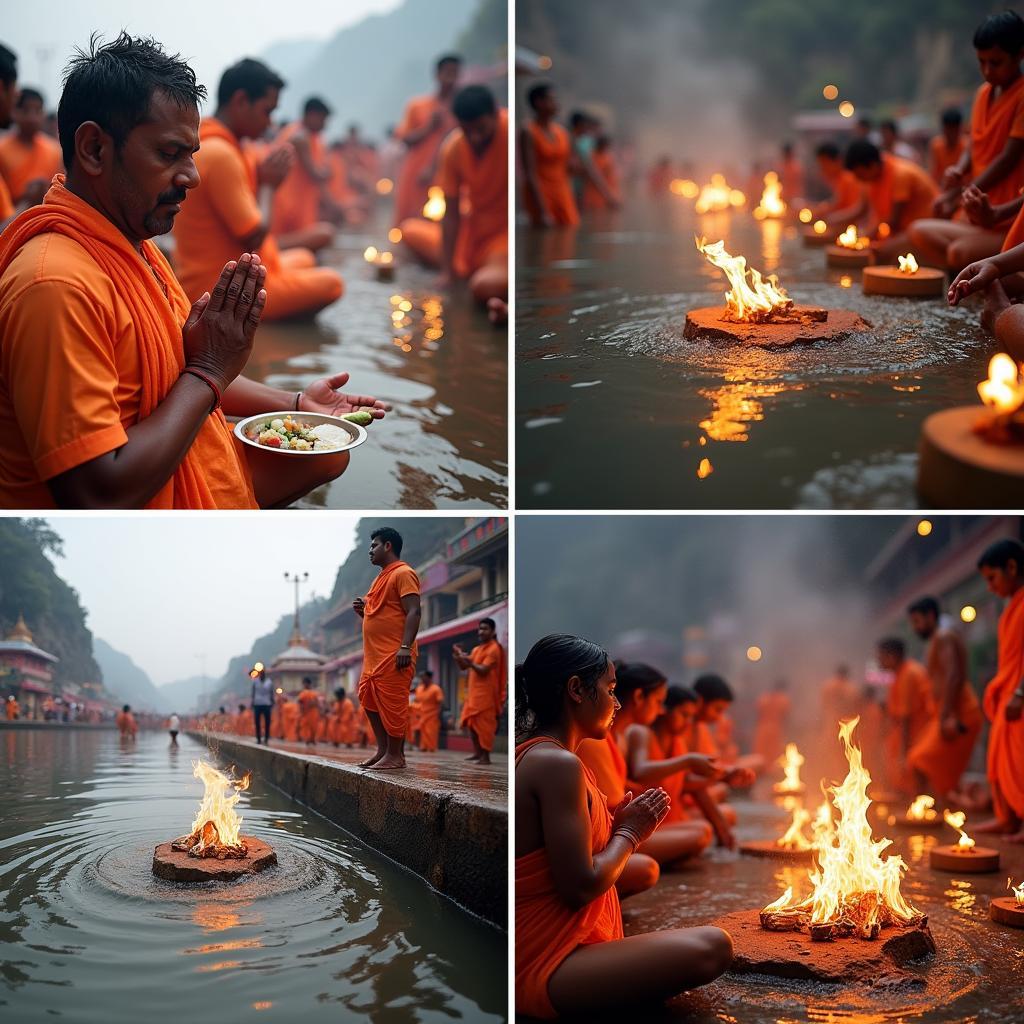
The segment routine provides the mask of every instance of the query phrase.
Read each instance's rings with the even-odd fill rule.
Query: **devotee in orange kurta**
[[[343,744],[350,746],[355,742],[355,710],[352,700],[344,695],[344,691],[340,691],[341,696],[336,697],[330,719],[328,734],[328,739],[336,746]]]
[[[275,145],[291,144],[295,150],[296,158],[284,179],[274,192],[271,225],[271,231],[279,237],[305,232],[317,226],[331,227],[323,222],[322,207],[330,198],[329,184],[333,174],[323,136],[323,130],[330,111],[324,102],[313,96],[305,102],[302,119],[285,127],[275,139]],[[329,241],[329,233],[324,240]]]
[[[416,688],[416,697],[420,710],[420,751],[431,752],[438,750],[441,721],[441,712],[444,700],[443,690],[433,679],[432,673],[424,673],[423,678]]]
[[[926,731],[935,716],[932,684],[923,665],[919,661],[906,657],[904,643],[897,638],[887,638],[878,644],[878,659],[881,666],[894,674],[886,705],[889,730],[886,741],[887,758],[893,785],[900,790],[908,791],[915,788],[915,782],[907,760],[909,752]]]
[[[962,135],[958,135],[955,142],[951,145],[946,135],[941,134],[932,138],[929,142],[928,152],[929,160],[929,170],[933,178],[941,187],[946,170],[952,166],[956,165],[962,156],[967,142]]]
[[[120,712],[117,713],[115,721],[122,739],[129,738],[135,738],[138,728],[136,720],[130,710],[129,706],[125,705]]]
[[[44,191],[48,188],[53,177],[62,170],[61,150],[58,142],[42,131],[43,115],[43,98],[33,89],[22,89],[15,105],[14,117],[16,128],[0,137],[0,174],[6,182],[11,199],[18,204],[25,196],[27,186],[33,182],[39,183]],[[38,191],[34,202],[40,198]]]
[[[534,116],[526,121],[521,131],[521,155],[524,171],[524,202],[532,224],[536,226],[573,226],[579,223],[579,215],[572,187],[570,164],[572,145],[567,131],[553,120],[559,108],[553,92],[548,85],[538,84],[528,92],[528,101]]]
[[[766,764],[770,764],[782,755],[785,746],[787,725],[791,704],[789,696],[781,688],[759,696],[757,703],[757,720],[754,733],[753,746],[754,753],[760,755]]]
[[[456,661],[468,674],[468,688],[460,719],[460,725],[470,730],[474,746],[474,759],[489,764],[489,752],[493,750],[498,721],[507,691],[507,674],[505,651],[495,637],[495,621],[485,617],[478,626],[478,637],[481,641],[467,656],[460,646],[454,645],[453,652]]]
[[[596,141],[592,159],[595,167],[600,174],[615,202],[621,202],[621,192],[620,173],[608,136],[601,136]],[[583,209],[589,211],[610,209],[612,205],[588,175],[584,182],[581,203]]]
[[[868,200],[872,216],[876,223],[887,223],[893,235],[903,231],[915,220],[930,217],[938,189],[923,168],[907,160],[884,152],[881,156],[882,167],[880,175],[868,184]],[[894,220],[899,207],[899,217]]]
[[[992,84],[987,82],[979,87],[971,111],[970,138],[970,160],[965,182],[977,181],[1001,154],[1010,139],[1024,140],[1024,76],[1020,76],[995,98]],[[1024,163],[1018,163],[1007,175],[997,182],[985,185],[984,189],[994,206],[1014,199],[1024,184]]]
[[[297,742],[299,738],[300,706],[296,701],[286,700],[281,707],[281,718],[282,738],[287,742]]]
[[[299,693],[297,699],[300,715],[298,728],[300,740],[308,745],[313,745],[317,741],[320,722],[319,693],[311,687],[311,680],[303,679],[303,688]]]
[[[235,734],[241,736],[253,736],[255,729],[253,711],[242,704],[235,718],[234,727]]]
[[[9,697],[5,704],[5,709],[6,719],[10,721],[18,719],[20,712],[20,705],[14,697]]]

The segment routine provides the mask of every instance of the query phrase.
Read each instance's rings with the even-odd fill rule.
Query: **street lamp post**
[[[296,643],[301,635],[300,630],[299,609],[300,605],[299,598],[299,592],[300,584],[309,580],[309,572],[297,573],[290,573],[286,571],[284,574],[285,581],[294,585],[295,591],[295,605],[293,629],[293,635]]]

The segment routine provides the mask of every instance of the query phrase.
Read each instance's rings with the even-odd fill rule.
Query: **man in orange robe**
[[[417,685],[414,677],[410,685],[409,699],[409,719],[406,734],[406,740],[410,747],[414,749],[418,746],[417,741],[421,726],[421,713],[416,693]]]
[[[253,711],[244,704],[238,705],[238,713],[234,724],[235,728],[235,735],[248,737],[253,735],[255,730],[255,725]]]
[[[984,711],[991,724],[988,743],[987,772],[996,818],[973,828],[974,832],[1003,834],[1009,842],[1024,843],[1024,669],[1024,545],[1012,538],[994,543],[984,551],[978,562],[978,568],[992,593],[1007,601],[999,620],[997,669],[984,694]]]
[[[281,719],[282,737],[285,742],[299,742],[299,728],[301,711],[298,702],[286,698],[281,707]]]
[[[468,729],[473,745],[474,753],[468,760],[482,764],[490,764],[490,753],[494,747],[498,721],[507,694],[507,676],[505,652],[496,638],[496,624],[492,618],[484,618],[479,622],[477,633],[479,642],[468,655],[459,644],[453,645],[453,657],[462,670],[468,672],[468,687],[459,725]]]
[[[911,247],[910,226],[916,221],[931,216],[933,204],[938,195],[938,188],[922,167],[907,160],[882,152],[870,141],[859,140],[850,144],[845,157],[845,165],[867,188],[869,224],[866,233],[872,240],[872,248],[879,263],[895,262],[896,256],[907,252]]]
[[[12,694],[5,703],[5,710],[6,720],[11,721],[19,719],[20,706],[16,698]]]
[[[420,680],[416,690],[416,696],[420,709],[420,750],[424,752],[438,751],[441,722],[441,713],[444,701],[444,692],[434,680],[432,671],[424,670],[420,675]]]
[[[270,733],[271,739],[284,740],[284,719],[283,708],[288,703],[288,699],[286,695],[282,693],[277,693],[271,715]]]
[[[323,219],[321,211],[335,207],[329,188],[333,173],[323,139],[323,133],[331,110],[319,97],[311,97],[304,102],[302,119],[287,126],[275,138],[275,146],[290,144],[295,158],[284,179],[274,192],[271,225],[271,230],[276,237],[280,249],[285,250],[300,247],[315,251],[330,245],[334,237],[334,226]]]
[[[906,657],[905,644],[899,637],[889,637],[878,643],[878,661],[881,667],[894,674],[886,709],[889,722],[889,729],[886,746],[892,781],[894,787],[909,794],[915,788],[915,780],[908,761],[909,752],[928,731],[935,716],[935,706],[932,694],[932,684],[923,665],[916,660]]]
[[[299,739],[308,746],[314,746],[317,740],[320,722],[319,693],[313,687],[313,680],[305,676],[302,681],[303,687],[299,693],[297,699],[300,715],[298,726]]]
[[[967,677],[967,650],[962,638],[955,630],[939,626],[940,606],[935,598],[927,596],[915,601],[908,610],[909,621],[915,633],[929,643],[925,657],[926,672],[934,687],[933,696],[936,712],[923,733],[908,752],[907,761],[917,778],[919,792],[933,794],[937,801],[943,801],[958,788],[961,775],[968,765],[982,725],[981,706]]]
[[[442,267],[442,287],[457,278],[466,280],[475,299],[487,307],[493,323],[507,320],[508,278],[508,111],[498,108],[490,91],[482,86],[469,86],[458,93],[452,106],[459,125],[443,143],[437,180],[445,198],[445,212],[440,224],[418,216],[401,221],[403,240],[427,265]]]
[[[558,103],[551,85],[547,83],[538,83],[528,91],[527,100],[533,115],[525,121],[520,133],[520,146],[524,177],[524,202],[532,225],[541,227],[574,226],[579,223],[579,215],[572,187],[570,172],[572,145],[567,131],[554,120],[558,112]]]
[[[207,287],[212,268],[223,265],[223,253],[237,253],[239,249],[258,252],[266,269],[267,302],[264,316],[269,320],[312,316],[339,299],[344,291],[341,277],[332,269],[315,266],[314,253],[303,247],[282,252],[262,209],[291,170],[294,159],[291,145],[275,146],[257,167],[242,149],[241,140],[261,137],[266,131],[284,81],[258,60],[245,59],[225,71],[218,88],[218,105],[213,117],[204,117],[200,125],[201,146],[194,160],[201,180],[174,225],[177,274],[188,296],[195,298]]]
[[[13,117],[16,128],[0,138],[0,174],[5,180],[13,202],[38,203],[49,187],[51,180],[62,168],[60,145],[42,131],[43,112],[43,97],[36,89],[22,88],[15,104]]]
[[[135,739],[138,729],[137,723],[132,713],[129,704],[124,704],[120,712],[117,713],[115,721],[122,740]]]
[[[360,706],[365,710],[377,744],[376,754],[359,765],[377,770],[405,768],[404,748],[409,714],[408,696],[417,658],[416,638],[421,618],[419,578],[412,567],[400,559],[403,543],[401,535],[391,527],[383,527],[371,532],[370,560],[380,571],[365,598],[356,598],[353,603],[354,610],[363,620],[363,664],[358,689]]]
[[[831,226],[841,230],[851,223],[856,223],[866,216],[867,210],[865,189],[852,172],[846,169],[838,146],[830,142],[819,144],[815,152],[819,174],[831,193],[830,199],[812,208],[813,219],[823,219]]]
[[[946,177],[946,170],[959,164],[966,147],[966,141],[962,129],[963,113],[957,108],[948,108],[942,112],[940,121],[941,131],[929,141],[928,152],[928,169],[936,183],[942,187]]]
[[[612,150],[611,139],[606,135],[600,135],[595,141],[592,161],[606,186],[609,195],[604,194],[589,177],[584,180],[581,204],[583,210],[592,211],[611,209],[621,204],[621,176]]]
[[[17,84],[17,59],[14,52],[0,43],[0,129],[7,129],[11,123],[13,109],[18,95]],[[16,212],[15,206],[6,183],[0,174],[0,232],[4,229]]]
[[[335,701],[331,719],[331,725],[328,736],[333,745],[337,747],[343,744],[348,747],[352,746],[355,741],[355,711],[353,703],[347,696],[343,688],[338,688],[335,692]]]
[[[427,190],[436,177],[440,148],[447,135],[456,125],[452,107],[461,68],[461,57],[446,54],[437,61],[435,72],[438,88],[436,93],[413,98],[407,103],[402,119],[395,132],[396,137],[405,144],[406,151],[398,178],[395,202],[394,223],[399,226],[407,218],[420,216],[428,197]]]
[[[245,508],[286,504],[344,471],[348,454],[327,457],[328,467],[298,469],[280,466],[280,456],[247,449],[243,455],[225,418],[300,405],[304,411],[352,411],[370,396],[347,396],[335,391],[342,377],[321,379],[296,395],[241,377],[266,302],[265,269],[257,256],[236,251],[191,306],[166,261],[150,238],[167,231],[198,177],[192,155],[198,141],[198,103],[203,94],[190,68],[151,42],[124,37],[73,59],[66,78],[61,128],[68,178],[57,178],[42,204],[27,211],[0,236],[0,429],[7,440],[0,450],[0,508]],[[123,63],[126,78],[148,74],[152,87],[147,114],[121,133],[139,102],[134,92],[111,92],[110,62]],[[110,118],[114,135],[109,137],[97,123]]]
[[[779,680],[771,691],[760,696],[757,703],[757,721],[755,727],[753,746],[754,752],[762,758],[764,764],[772,764],[782,755],[787,739],[788,718],[791,707],[791,701],[786,691],[787,685],[785,680]]]

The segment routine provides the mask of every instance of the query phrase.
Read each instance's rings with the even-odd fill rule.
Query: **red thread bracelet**
[[[215,398],[215,403],[211,409],[210,414],[217,410],[221,405],[222,399],[221,391],[213,380],[203,372],[191,366],[185,366],[182,372],[191,374],[202,381],[213,391]]]

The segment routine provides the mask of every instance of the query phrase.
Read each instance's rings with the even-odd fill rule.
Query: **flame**
[[[705,479],[713,473],[713,467],[709,459],[705,457],[700,460],[697,472],[698,479]]]
[[[966,819],[966,815],[964,811],[951,812],[947,809],[943,813],[944,821],[960,833],[960,837],[957,844],[957,849],[965,852],[975,848],[975,841],[965,833],[962,827]]]
[[[697,213],[721,212],[727,210],[736,205],[742,205],[746,197],[738,190],[731,189],[723,174],[717,173],[711,176],[710,182],[702,187],[695,203],[695,209]],[[734,202],[734,193],[741,198],[739,203]]]
[[[802,791],[804,786],[800,778],[800,768],[805,762],[805,758],[800,753],[795,743],[787,743],[784,755],[776,762],[783,768],[784,776],[783,782],[774,784],[773,788],[775,792],[787,792]]]
[[[724,271],[731,287],[726,294],[727,316],[736,321],[755,321],[769,318],[772,314],[790,309],[793,304],[785,291],[779,287],[775,276],[771,275],[765,280],[755,268],[747,269],[745,257],[739,256],[733,257],[724,250],[724,240],[708,244],[705,238],[695,239],[698,249],[712,265]],[[747,278],[749,272],[749,284]]]
[[[899,272],[907,274],[913,274],[918,272],[919,268],[917,261],[912,253],[909,253],[905,256],[898,256]]]
[[[900,856],[880,856],[892,843],[890,839],[873,840],[868,818],[870,774],[863,766],[861,751],[851,738],[860,718],[840,723],[839,733],[849,765],[849,772],[842,784],[827,789],[838,814],[837,823],[826,822],[820,808],[814,824],[815,868],[807,873],[813,891],[803,900],[795,900],[789,887],[784,896],[761,911],[787,916],[809,926],[831,926],[834,934],[872,938],[883,926],[917,923],[923,916],[904,900],[899,886],[907,865]]]
[[[934,810],[935,802],[934,798],[928,795],[918,795],[911,804],[906,813],[906,819],[914,821],[933,821],[937,819],[937,811]]]
[[[793,813],[793,819],[788,829],[776,842],[779,847],[789,850],[807,850],[812,848],[812,843],[804,836],[803,829],[811,820],[811,813],[800,807],[795,807]]]
[[[868,239],[859,236],[855,225],[850,224],[847,229],[838,236],[836,241],[838,246],[858,250],[868,247],[870,243]]]
[[[376,184],[376,190],[379,195],[388,195],[394,190],[394,182],[390,179],[385,177],[378,180]]]
[[[754,209],[753,213],[756,219],[775,218],[783,216],[787,208],[782,199],[782,185],[777,172],[771,171],[764,176],[764,189],[758,206]]]
[[[677,179],[671,181],[669,187],[673,194],[679,195],[688,199],[696,199],[700,193],[700,187],[695,181],[688,179]]]
[[[978,392],[985,404],[994,408],[998,413],[1014,413],[1024,402],[1024,383],[1021,379],[1017,365],[1011,357],[1004,353],[996,353],[989,362],[989,377],[978,385]]]
[[[393,261],[393,253],[389,251],[384,251],[379,254],[378,262],[381,264],[391,264]]]
[[[1012,882],[1012,878],[1008,878],[1007,883],[1007,888],[1013,892],[1018,907],[1024,907],[1024,881],[1018,886],[1014,886]]]
[[[249,788],[251,772],[235,780],[204,761],[193,762],[193,775],[204,782],[204,795],[198,812],[192,824],[190,833],[174,841],[174,848],[186,850],[191,856],[202,857],[226,855],[245,857],[246,849],[240,834],[243,819],[234,810],[243,792]]]
[[[422,210],[422,214],[426,219],[437,222],[441,221],[445,217],[446,205],[443,189],[438,186],[431,186],[428,190],[428,199]]]

